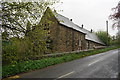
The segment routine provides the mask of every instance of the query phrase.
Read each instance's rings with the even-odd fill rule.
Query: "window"
[[[44,25],[47,26],[47,24]]]
[[[89,42],[87,42],[86,45],[87,45],[87,49],[89,49]]]
[[[69,41],[66,41],[66,47],[70,46],[69,45]]]
[[[81,40],[79,40],[79,46],[81,46]]]
[[[49,23],[47,27],[47,24],[44,25],[44,30],[49,30]]]
[[[49,27],[44,27],[44,30],[49,30]]]

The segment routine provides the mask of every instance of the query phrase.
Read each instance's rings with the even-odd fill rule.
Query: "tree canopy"
[[[15,2],[3,2],[1,3],[2,7],[2,10],[0,11],[2,14],[2,31],[6,31],[9,35],[15,35],[20,36],[22,34],[26,34],[28,31],[27,25],[30,24],[30,28],[32,29],[34,25],[34,28],[39,22],[43,13],[47,7],[52,5],[58,2],[58,0],[39,0],[36,2],[32,1],[34,2],[25,2],[22,0],[23,1]]]
[[[98,31],[97,33],[96,31],[96,35],[100,38],[101,41],[107,45],[110,45],[110,42],[111,38],[109,34],[108,35],[106,31]]]

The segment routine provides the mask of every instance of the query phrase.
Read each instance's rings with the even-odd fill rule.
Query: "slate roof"
[[[62,15],[55,12],[53,12],[53,13],[59,22],[60,24],[65,25],[65,26],[76,30],[85,34],[86,34],[85,37],[86,40],[88,40],[98,43],[105,45],[97,36],[96,34],[92,33],[90,32],[92,31],[89,31],[75,24],[71,21],[70,20],[69,18],[65,17]]]
[[[55,17],[57,18],[60,24],[65,25],[65,26],[76,30],[81,32],[85,34],[85,32],[83,32],[82,29],[81,31],[77,25],[76,27],[76,23],[75,25],[72,21],[68,20],[70,19],[59,14],[54,12]]]

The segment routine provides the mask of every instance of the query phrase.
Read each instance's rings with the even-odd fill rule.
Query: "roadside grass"
[[[38,60],[33,60],[25,61],[20,63],[14,64],[6,65],[2,67],[2,78],[4,78],[15,75],[21,73],[30,71],[44,68],[52,65],[59,64],[61,63],[70,61],[82,58],[83,57],[92,55],[104,52],[115,49],[120,48],[120,47],[107,47],[109,48],[94,50],[81,52],[79,53],[65,54],[61,56],[57,56],[49,57]]]

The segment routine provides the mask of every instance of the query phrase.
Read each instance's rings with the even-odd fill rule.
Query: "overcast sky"
[[[80,27],[82,23],[85,26],[83,27],[89,30],[92,29],[95,31],[102,30],[104,30],[105,32],[106,28],[106,20],[109,20],[108,17],[112,12],[111,8],[116,7],[116,6],[119,1],[120,0],[59,0],[64,3],[60,4],[62,5],[59,4],[56,6],[55,7],[56,10],[64,10],[61,12],[57,12],[59,13],[66,17],[70,18],[71,20],[72,18],[74,23],[79,25]],[[113,31],[112,27],[112,23],[113,22],[109,21],[109,34],[111,35],[115,35],[117,33],[117,29],[114,29]]]

